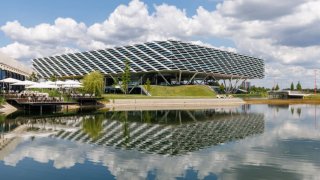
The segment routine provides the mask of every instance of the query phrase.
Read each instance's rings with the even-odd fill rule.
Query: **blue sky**
[[[253,81],[258,85],[265,85],[272,86],[274,82],[279,83],[281,87],[289,86],[291,82],[301,81],[303,86],[312,87],[313,69],[320,67],[320,42],[316,40],[320,38],[320,2],[313,0],[293,0],[287,1],[267,0],[153,0],[74,0],[56,0],[52,1],[36,0],[12,0],[1,2],[0,11],[0,51],[28,64],[32,58],[78,51],[96,49],[155,40],[174,39],[183,40],[258,57],[264,59],[266,63],[266,78],[262,81]]]
[[[34,0],[11,0],[2,2],[0,9],[1,14],[0,19],[0,26],[9,21],[20,21],[24,26],[29,27],[42,23],[52,23],[59,17],[69,17],[85,24],[90,25],[96,22],[102,22],[108,17],[119,4],[128,4],[130,0],[111,0],[107,1],[95,0],[56,0],[52,1]],[[214,10],[217,4],[221,0],[149,0],[145,1],[151,13],[154,12],[154,5],[166,3],[177,7],[181,9],[185,9],[188,16],[192,16],[196,13],[196,9],[201,6],[209,10]],[[202,41],[212,43],[218,46],[234,46],[233,42],[224,38],[214,37],[216,38],[201,38]],[[6,37],[4,33],[0,31],[0,46],[3,46],[11,42],[10,38]]]
[[[102,21],[120,4],[127,4],[131,1],[127,0],[56,0],[52,1],[36,0],[11,0],[1,2],[0,10],[1,14],[0,19],[0,24],[4,24],[8,21],[18,20],[24,22],[25,26],[30,26],[38,24],[44,22],[52,22],[58,17],[70,17],[77,20],[90,24],[97,22]],[[213,10],[219,0],[151,0],[147,0],[143,2],[145,2],[149,7],[151,11],[154,11],[153,6],[155,4],[161,4],[165,3],[177,6],[179,8],[186,9],[189,16],[194,14],[197,7],[202,6],[209,10]]]

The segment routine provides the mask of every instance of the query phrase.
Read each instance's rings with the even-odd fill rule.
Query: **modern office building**
[[[112,85],[114,81],[121,81],[121,76],[124,71],[126,61],[130,61],[131,79],[138,84],[145,83],[148,78],[152,84],[179,84],[208,83],[223,79],[224,80],[228,79],[231,80],[259,79],[264,77],[264,61],[261,59],[235,53],[179,41],[167,40],[169,41],[156,41],[107,49],[95,50],[84,52],[66,54],[55,56],[33,59],[33,66],[38,75],[43,78],[48,78],[52,76],[62,77],[65,76],[82,76],[93,71],[97,70],[103,73],[106,78],[106,85]]]
[[[2,53],[0,53],[0,80],[3,79],[8,78],[12,78],[20,80],[25,80],[26,78],[27,77],[31,75],[32,71],[32,69],[27,67],[27,66],[12,58]]]

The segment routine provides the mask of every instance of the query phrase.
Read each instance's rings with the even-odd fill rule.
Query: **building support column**
[[[241,77],[238,79],[237,79],[234,85],[234,88],[232,90],[233,93],[237,93],[236,92],[237,85],[241,78],[242,80],[242,77]]]
[[[226,88],[226,93],[236,93],[237,86],[239,82],[239,81],[243,80],[242,83],[243,82],[248,79],[244,79],[244,81],[243,78],[243,77],[238,78],[236,79],[234,85],[232,82],[233,78],[232,76],[229,80],[228,86],[226,86],[226,83],[224,79],[225,90]]]
[[[209,76],[210,75],[206,75],[202,81],[203,85],[205,82],[205,81]]]
[[[178,82],[180,86],[181,84],[182,71],[179,71],[179,79]]]
[[[226,83],[224,79],[225,90],[227,94],[231,93],[233,88],[232,82],[233,78],[232,75],[230,79],[228,79],[229,81],[228,86],[226,86]]]
[[[242,77],[238,80],[242,82],[241,83],[241,84],[247,80],[247,78],[242,79],[244,78]],[[241,80],[242,80],[243,81],[241,81]]]
[[[170,84],[166,79],[161,73],[162,72],[158,72],[159,75],[163,78],[166,83],[166,85],[170,85]]]
[[[225,93],[227,93],[227,88],[225,79],[223,79],[223,81]]]
[[[142,80],[145,75],[144,75],[142,76],[141,76],[137,84],[134,86],[133,87],[129,92],[129,95],[131,93],[134,88],[139,86],[141,82],[141,86],[142,84]]]
[[[187,84],[191,83],[194,78],[195,78],[198,73],[197,71],[188,81]]]
[[[231,93],[233,88],[232,81],[233,79],[232,76],[230,80],[229,78],[229,82],[228,93]]]

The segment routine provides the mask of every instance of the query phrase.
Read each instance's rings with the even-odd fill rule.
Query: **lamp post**
[[[315,68],[314,73],[315,73],[314,84],[314,93],[316,96],[317,88],[316,82],[317,84],[316,78],[317,74],[317,70]]]

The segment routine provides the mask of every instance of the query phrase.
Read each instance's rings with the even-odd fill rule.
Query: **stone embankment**
[[[6,103],[2,105],[1,104],[0,112],[1,114],[6,115],[10,114],[16,111],[18,109],[13,106],[7,103]]]

